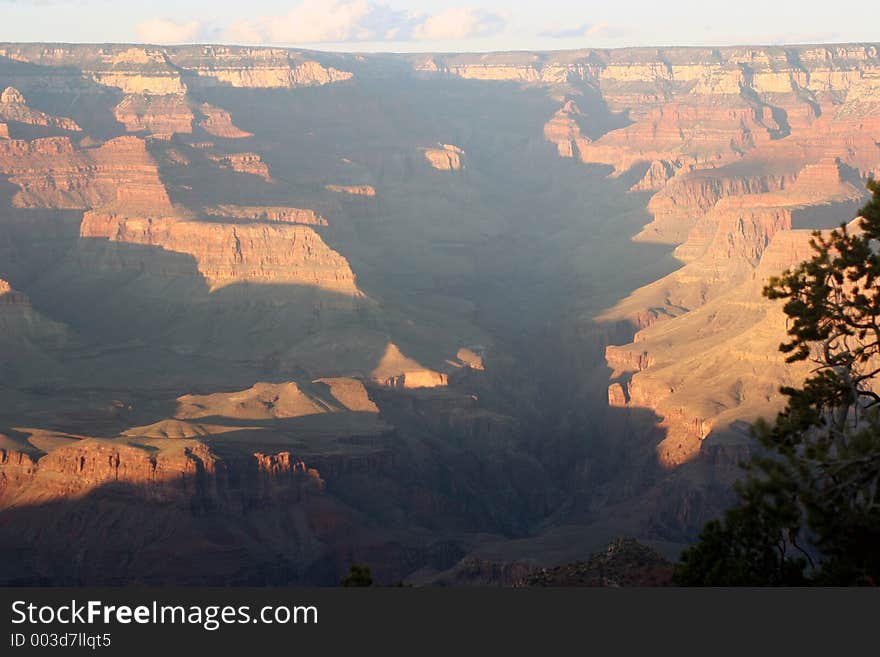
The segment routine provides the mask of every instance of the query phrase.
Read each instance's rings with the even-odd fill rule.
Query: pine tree
[[[341,581],[341,585],[345,587],[367,587],[372,586],[373,582],[370,569],[366,566],[354,564],[350,567],[349,572]]]
[[[763,292],[768,298],[785,300],[789,339],[780,346],[788,362],[811,361],[815,367],[801,388],[784,387],[780,390],[788,397],[787,405],[772,424],[760,420],[752,429],[762,449],[745,465],[747,477],[737,485],[738,502],[721,520],[706,525],[697,544],[684,552],[675,582],[684,585],[880,585],[880,397],[876,389],[880,379],[880,183],[869,181],[872,200],[861,209],[858,229],[851,232],[845,224],[825,236],[815,231],[811,244],[815,252],[811,259],[769,281]]]

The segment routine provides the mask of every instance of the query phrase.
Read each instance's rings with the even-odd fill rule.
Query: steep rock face
[[[9,365],[11,361],[21,361],[20,365],[25,366],[27,357],[34,356],[33,350],[38,347],[55,348],[62,346],[69,336],[67,329],[64,325],[50,320],[34,309],[26,295],[14,289],[7,281],[0,279],[0,361]],[[39,364],[34,362],[35,367]]]
[[[37,426],[64,426],[72,435],[27,440],[38,452],[83,442],[74,433],[121,436],[86,453],[90,490],[75,488],[76,467],[42,475],[40,486],[64,488],[63,496],[1,512],[0,581],[25,575],[32,582],[258,583],[336,582],[350,563],[375,558],[374,573],[396,579],[424,566],[442,570],[462,557],[461,532],[499,532],[515,537],[567,520],[567,508],[586,509],[576,522],[610,522],[679,542],[721,511],[731,473],[746,450],[740,422],[777,404],[779,326],[763,316],[754,263],[778,273],[798,246],[780,244],[809,209],[834,211],[839,198],[818,166],[836,165],[836,185],[878,168],[877,57],[863,48],[662,49],[389,57],[319,55],[272,48],[1,45],[0,74],[43,110],[73,115],[89,135],[62,143],[0,140],[0,168],[8,169],[18,208],[0,212],[0,273],[32,293],[36,306],[59,314],[90,342],[64,354],[75,370],[56,387],[45,363],[53,352],[0,340],[2,449],[14,454],[0,475],[21,482],[36,468],[37,453],[17,451],[21,412]],[[585,336],[569,326],[572,306],[589,314],[658,274],[656,248],[626,243],[641,221],[646,194],[625,195],[625,188],[657,193],[650,208],[656,222],[638,239],[680,245],[675,256],[690,265],[634,301],[621,315]],[[645,329],[633,344],[608,347],[610,417],[627,426],[617,434],[597,426],[606,378],[600,347],[630,340],[632,324]],[[522,323],[530,316],[573,337],[535,352]],[[285,89],[344,82],[346,61],[364,74],[356,85],[288,92],[243,92],[242,87]],[[555,161],[553,151],[574,161],[605,162],[617,170],[604,182],[602,169]],[[491,561],[473,566],[487,580],[513,576]],[[429,156],[418,148],[439,140],[460,142],[469,157],[442,146]],[[63,225],[79,226],[79,213],[52,213],[55,207],[88,209],[80,230],[62,238]],[[207,468],[177,447],[208,445]],[[100,141],[125,129],[147,134],[130,142]],[[659,461],[683,469],[658,474],[651,449],[660,439]],[[168,487],[148,472],[161,461],[172,475]],[[55,134],[10,123],[13,136]],[[14,292],[7,303],[20,318],[28,308]],[[359,298],[352,269],[357,270],[372,298]],[[792,196],[799,181],[821,194]],[[36,372],[25,387],[14,383],[27,369]],[[13,270],[12,258],[35,262]],[[501,355],[480,348],[497,341]]]
[[[116,88],[127,94],[183,94],[186,89],[178,70],[168,64],[163,49],[151,47],[143,47],[76,45],[8,44],[0,48],[0,55],[14,60],[60,69],[62,75],[82,77],[101,85]]]
[[[159,49],[142,47],[136,47],[117,53],[107,53],[83,71],[99,84],[118,88],[127,94],[162,95],[180,95],[186,92],[186,86],[181,77],[179,70],[169,64],[163,51]]]
[[[372,380],[387,387],[404,389],[413,388],[425,388],[442,387],[447,385],[448,379],[446,374],[431,370],[423,366],[416,361],[405,356],[395,344],[389,343],[380,361],[370,375]]]
[[[558,152],[561,157],[581,159],[581,154],[592,141],[582,133],[580,122],[584,120],[584,116],[577,104],[574,100],[568,100],[544,126],[544,136],[547,141],[556,144]]]
[[[0,569],[0,579],[5,582],[33,583],[44,581],[76,583],[167,582],[259,583],[268,580],[297,582],[308,576],[308,568],[331,551],[335,532],[351,531],[352,513],[323,493],[324,484],[318,472],[288,452],[252,454],[221,461],[204,443],[192,440],[167,440],[135,445],[119,440],[86,439],[43,455],[34,466],[12,464],[7,451],[0,458],[0,499],[2,503],[0,530],[5,555],[24,548],[30,554],[26,567]],[[283,564],[278,557],[268,545],[285,546]],[[75,550],[71,548],[70,535],[77,535]]]
[[[797,385],[810,367],[803,364],[787,365],[778,353],[778,345],[785,340],[785,317],[779,304],[763,298],[760,293],[767,278],[810,256],[809,231],[782,230],[773,237],[758,266],[746,281],[699,308],[681,316],[639,331],[631,345],[608,348],[607,357],[617,376],[631,375],[628,381],[614,384],[609,396],[618,405],[651,409],[660,416],[667,435],[657,448],[660,463],[670,467],[682,464],[699,454],[702,441],[715,434],[722,440],[738,436],[742,442],[746,436],[732,428],[738,420],[751,420],[774,413],[781,405],[780,385]]]
[[[8,86],[0,95],[0,120],[21,123],[29,125],[53,128],[71,132],[80,132],[81,128],[71,119],[64,117],[55,117],[28,106],[25,97],[16,89]],[[5,138],[9,136],[8,129],[5,129]]]
[[[833,215],[849,205],[854,208],[864,196],[864,190],[847,180],[838,162],[827,160],[803,168],[786,188],[773,192],[748,194],[722,197],[711,210],[701,216],[683,244],[675,251],[676,257],[686,262],[685,266],[669,275],[636,291],[605,316],[609,318],[629,318],[636,324],[642,312],[654,310],[656,318],[677,315],[700,306],[743,280],[751,274],[774,235],[780,231],[795,228],[793,218],[805,210]],[[829,216],[824,224],[829,227],[838,221],[847,221],[853,217],[844,215],[839,217]]]
[[[5,511],[18,506],[38,504],[60,499],[83,496],[100,489],[115,486],[134,495],[143,503],[161,503],[179,506],[188,511],[210,510],[239,515],[258,502],[276,502],[291,491],[294,501],[304,494],[319,494],[324,485],[318,472],[288,452],[267,454],[259,452],[223,460],[203,441],[187,439],[146,440],[143,444],[123,438],[113,439],[85,438],[52,450],[36,459],[19,452],[0,449],[0,505]]]
[[[318,63],[307,54],[284,49],[225,46],[180,46],[176,47],[96,45],[1,44],[0,55],[14,61],[29,63],[48,68],[45,78],[29,74],[16,78],[16,85],[29,84],[36,88],[45,87],[46,79],[51,77],[55,91],[82,86],[82,80],[121,90],[124,94],[165,96],[186,94],[189,86],[218,86],[260,88],[289,88],[330,84],[351,79],[353,73]]]
[[[104,238],[112,241],[155,246],[192,255],[196,260],[199,271],[215,290],[235,282],[247,282],[302,285],[331,291],[350,297],[359,296],[354,274],[343,256],[329,248],[319,235],[309,226],[275,223],[231,224],[182,220],[174,217],[132,217],[104,211],[91,211],[84,214],[80,235],[86,238]]]
[[[31,455],[9,446],[9,438],[0,433],[0,441],[4,446],[0,451],[0,506],[6,507],[12,502],[21,490],[31,482],[36,471],[36,461]]]
[[[205,118],[199,122],[199,126],[207,133],[217,137],[228,139],[239,139],[253,136],[252,133],[242,130],[233,124],[232,119],[229,113],[221,108],[213,106],[208,103],[202,103],[199,107],[199,111]]]
[[[284,49],[211,46],[168,48],[167,52],[174,63],[195,77],[193,81],[198,84],[256,88],[286,88],[321,85],[348,80],[353,77],[352,73],[321,64],[296,53]]]
[[[489,81],[511,81],[532,84],[563,84],[572,79],[594,79],[600,62],[592,53],[581,51],[563,52],[557,59],[536,53],[496,53],[484,55],[417,55],[410,58],[415,71],[424,74],[436,74],[459,77],[466,79]]]
[[[145,131],[157,138],[169,139],[176,133],[188,134],[192,132],[193,113],[182,94],[161,95],[149,94],[130,94],[125,96],[114,109],[114,117],[126,127],[127,132],[136,132]]]
[[[658,193],[651,198],[647,209],[653,216],[653,221],[643,229],[635,239],[644,241],[677,244],[688,241],[688,234],[701,215],[705,214],[723,197],[779,191],[792,183],[797,175],[797,165],[782,165],[781,170],[760,173],[761,168],[767,168],[762,162],[744,163],[713,169],[696,170],[684,173],[655,188]],[[683,260],[688,256],[677,252],[676,256]]]
[[[67,137],[50,137],[31,141],[11,140],[0,142],[0,172],[8,176],[10,181],[21,189],[13,198],[14,205],[21,207],[33,207],[83,209],[113,204],[121,204],[134,207],[148,207],[157,212],[171,212],[171,202],[159,177],[156,163],[147,151],[144,141],[136,137],[119,137],[96,147],[76,148]]]
[[[631,187],[631,191],[658,191],[664,188],[669,180],[673,178],[681,165],[677,162],[669,162],[665,160],[653,160],[650,164],[647,170],[641,179]]]
[[[695,99],[690,99],[674,102],[652,109],[644,119],[624,128],[606,133],[599,139],[579,149],[580,160],[610,165],[622,173],[638,162],[660,160],[677,161],[695,165],[719,164],[737,159],[747,152],[769,142],[777,128],[769,108],[757,109],[737,96],[731,96],[715,104],[707,104]]]

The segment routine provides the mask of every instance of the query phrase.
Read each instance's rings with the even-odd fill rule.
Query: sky
[[[863,0],[834,0],[820,3],[801,0],[628,0],[624,2],[553,0],[530,1],[472,0],[441,2],[433,0],[252,0],[232,2],[220,0],[153,0],[149,2],[127,2],[120,0],[0,0],[0,41],[31,42],[154,43],[218,43],[290,46],[321,50],[371,52],[542,50],[636,46],[778,44],[879,41],[874,3]]]

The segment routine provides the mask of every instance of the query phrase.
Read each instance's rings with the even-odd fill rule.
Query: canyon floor
[[[671,561],[729,503],[739,461],[750,453],[749,423],[782,407],[778,388],[805,376],[777,353],[786,329],[781,308],[760,296],[764,280],[807,257],[810,232],[851,221],[865,196],[864,182],[880,170],[880,61],[876,45],[638,49],[470,55],[344,55],[271,48],[195,46],[0,44],[0,582],[8,584],[337,584],[352,563],[367,564],[380,584],[508,585],[587,558],[621,536],[632,537]]]

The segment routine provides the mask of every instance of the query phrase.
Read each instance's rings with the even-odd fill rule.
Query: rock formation
[[[339,193],[347,194],[355,196],[372,197],[376,196],[376,189],[370,185],[345,185],[331,184],[325,186],[328,191]]]
[[[31,141],[11,140],[0,142],[0,170],[19,190],[12,199],[16,207],[69,208],[83,209],[118,204],[134,207],[148,207],[155,212],[171,212],[171,204],[164,186],[159,178],[157,165],[148,152],[144,141],[136,137],[119,137],[95,147],[76,148],[68,137],[48,137]]]
[[[864,180],[880,172],[880,62],[876,45],[635,49],[463,54],[347,55],[269,47],[0,44],[0,205],[0,582],[34,584],[335,584],[352,563],[368,563],[379,582],[512,584],[532,574],[532,583],[628,584],[617,565],[658,584],[659,562],[633,543],[587,562],[579,561],[624,534],[674,554],[725,508],[749,448],[748,422],[780,408],[779,384],[800,382],[805,371],[785,365],[776,349],[786,330],[780,307],[760,296],[765,279],[809,255],[808,232],[850,220],[864,197]]]
[[[83,238],[102,238],[116,242],[157,246],[168,250],[193,255],[200,271],[214,290],[236,282],[252,282],[309,286],[353,297],[359,296],[354,274],[345,258],[328,247],[317,232],[307,226],[275,222],[242,224],[192,221],[170,216],[129,216],[101,210],[84,213],[80,234]]]
[[[405,389],[412,388],[429,388],[446,386],[448,379],[446,374],[434,371],[424,367],[414,360],[405,356],[395,344],[389,343],[381,359],[371,374],[371,378],[378,383],[389,387]]]
[[[638,332],[630,345],[607,348],[606,358],[614,370],[612,377],[622,377],[624,382],[613,383],[609,391],[609,404],[634,408],[649,408],[660,414],[667,435],[658,447],[659,460],[666,466],[673,467],[695,457],[703,440],[745,442],[747,434],[736,428],[738,423],[772,415],[782,404],[779,386],[798,385],[809,369],[809,364],[786,365],[777,348],[785,339],[785,317],[779,304],[762,297],[761,290],[769,277],[809,257],[809,231],[783,230],[772,238],[759,263],[743,282],[701,306],[674,319],[655,324]]]
[[[191,134],[194,115],[183,94],[158,95],[146,94],[127,94],[114,109],[115,118],[125,126],[128,132],[139,132],[144,131],[157,138],[169,139],[176,133]]]
[[[204,213],[210,216],[235,219],[320,226],[328,226],[328,221],[313,210],[293,207],[277,206],[251,206],[222,205],[203,208]]]
[[[24,96],[16,89],[8,86],[0,95],[0,120],[7,122],[16,122],[29,125],[48,127],[70,132],[80,132],[81,128],[71,119],[63,117],[56,117],[29,107]],[[8,128],[4,126],[3,135],[5,139],[9,137]]]
[[[555,144],[561,157],[581,159],[581,151],[586,149],[592,141],[582,133],[580,122],[585,120],[584,115],[574,100],[568,100],[544,126],[544,135],[546,140]]]
[[[443,144],[436,148],[427,148],[423,150],[424,155],[429,164],[435,169],[443,171],[457,171],[463,168],[463,161],[464,151],[456,146],[448,144]]]
[[[268,165],[263,162],[260,155],[256,153],[230,153],[219,155],[210,154],[208,157],[215,162],[221,167],[230,169],[236,172],[249,174],[262,178],[267,182],[273,182],[270,175]]]
[[[198,125],[208,133],[217,137],[229,139],[239,139],[254,136],[250,133],[240,129],[233,124],[230,114],[221,108],[216,107],[206,103],[199,105],[199,110],[205,117]]]

